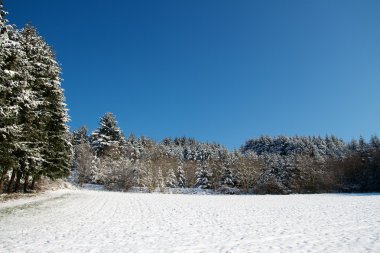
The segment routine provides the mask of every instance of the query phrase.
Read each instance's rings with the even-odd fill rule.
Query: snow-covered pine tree
[[[367,152],[367,144],[364,138],[362,137],[364,136],[360,136],[359,139],[358,144],[359,148],[359,152],[362,157],[365,157]]]
[[[74,146],[86,143],[89,143],[88,130],[86,126],[84,124],[83,126],[78,129],[79,130],[73,131],[72,136],[72,145]]]
[[[23,85],[25,85],[24,78],[24,73],[25,57],[19,42],[20,38],[19,32],[15,28],[15,27],[9,24],[5,17],[6,13],[3,6],[3,2],[0,0],[0,84],[0,170],[1,174],[0,183],[0,193],[2,192],[4,179],[9,169],[18,167],[15,161],[15,152],[18,146],[18,140],[20,136],[21,128],[18,121],[19,105],[19,100]],[[14,179],[16,173],[13,173],[12,182]]]
[[[32,90],[37,95],[39,110],[39,126],[44,133],[40,138],[40,142],[42,147],[43,170],[33,176],[45,175],[51,178],[57,178],[69,175],[69,169],[71,161],[71,156],[72,152],[69,140],[69,133],[67,124],[68,117],[63,90],[61,87],[61,69],[55,58],[55,54],[51,48],[37,32],[34,27],[27,25],[22,31],[22,44],[30,65],[30,73],[33,78],[31,82]]]
[[[196,172],[196,182],[195,186],[204,189],[210,189],[211,187],[211,177],[212,175],[208,166],[207,161],[200,161],[199,163],[198,161]]]
[[[4,17],[5,13],[1,4],[1,21],[2,25],[1,34],[1,57],[0,61],[1,69],[1,89],[0,101],[1,107],[1,121],[0,126],[3,140],[2,146],[7,148],[7,154],[3,156],[6,159],[13,155],[14,166],[11,178],[8,185],[8,192],[12,192],[14,179],[16,178],[15,191],[19,190],[21,179],[24,176],[25,181],[24,186],[24,190],[26,190],[31,169],[41,162],[40,142],[38,137],[41,136],[40,128],[37,126],[38,118],[38,101],[35,93],[32,88],[32,83],[34,78],[31,72],[31,65],[23,46],[23,38],[19,31],[13,26],[8,24]]]
[[[167,170],[166,182],[166,186],[172,188],[178,187],[177,186],[177,179],[173,169],[172,168],[169,168],[168,172]]]
[[[38,50],[42,46],[47,46],[43,39],[37,35],[36,29],[30,26],[28,26],[21,31],[20,44],[22,48],[24,60],[22,65],[24,80],[19,100],[19,107],[18,120],[21,127],[20,137],[18,141],[18,147],[15,153],[20,165],[17,172],[15,191],[19,191],[20,182],[22,176],[24,179],[24,191],[26,191],[29,183],[29,177],[43,174],[42,164],[44,160],[43,151],[48,148],[48,140],[45,138],[46,134],[42,117],[44,114],[44,104],[46,99],[43,95],[44,89],[49,89],[46,87],[40,87],[40,83],[45,70],[51,66],[43,67],[37,57],[44,54]],[[41,81],[46,83],[46,80]]]
[[[221,173],[221,183],[220,181],[221,186],[233,187],[234,186],[234,182],[232,170],[228,165],[223,165]]]
[[[372,135],[374,136],[371,136],[370,141],[370,147],[372,152],[380,152],[380,142],[379,138],[375,135]]]
[[[111,146],[122,146],[126,142],[124,137],[120,129],[117,125],[117,122],[115,117],[112,113],[108,112],[100,119],[100,125],[98,129],[97,129],[91,134],[90,139],[91,146],[98,156],[102,156]]]
[[[5,20],[5,15],[7,14],[4,9],[4,7],[3,0],[0,0],[0,28],[3,29],[3,26],[4,28],[7,22],[6,18]],[[1,30],[1,34],[3,34],[3,30]]]
[[[102,180],[103,177],[102,172],[100,166],[100,160],[98,157],[94,156],[93,156],[90,167],[90,182],[93,183],[97,184],[101,184],[103,183]]]
[[[183,163],[181,162],[178,167],[177,170],[177,187],[181,188],[185,188],[186,186],[186,180],[185,173],[183,167]]]

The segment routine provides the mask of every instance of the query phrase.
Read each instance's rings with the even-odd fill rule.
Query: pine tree
[[[211,177],[212,175],[209,168],[208,169],[208,165],[206,161],[202,161],[198,163],[198,164],[196,172],[196,185],[194,186],[204,189],[210,189],[211,187]]]
[[[356,139],[352,139],[350,143],[348,145],[349,150],[354,153],[359,152],[359,145]]]
[[[44,66],[39,58],[45,52],[40,47],[49,47],[37,33],[36,29],[30,26],[28,26],[21,31],[20,43],[25,57],[23,67],[24,80],[19,101],[19,106],[18,121],[21,128],[20,137],[18,141],[18,147],[15,153],[20,165],[17,172],[15,191],[19,191],[20,182],[22,176],[24,179],[24,191],[27,190],[29,175],[39,175],[43,174],[42,163],[47,160],[43,157],[43,151],[48,147],[48,141],[45,137],[46,133],[44,129],[44,121],[42,118],[44,114],[44,104],[46,104],[46,98],[42,93],[51,88],[46,85],[40,85],[50,81],[42,78],[47,69],[51,67],[49,62]]]
[[[186,180],[184,171],[183,167],[183,163],[181,162],[178,167],[177,170],[177,186],[180,188],[185,188],[186,186]]]
[[[0,49],[0,169],[2,170],[0,182],[0,192],[2,189],[2,185],[5,175],[10,167],[14,167],[8,187],[8,192],[12,191],[13,183],[17,174],[16,189],[19,188],[22,173],[28,165],[38,159],[38,152],[36,152],[36,145],[30,137],[34,134],[31,130],[33,129],[31,122],[35,117],[36,105],[35,100],[35,96],[30,87],[29,82],[32,78],[29,71],[30,65],[21,43],[22,38],[18,30],[13,26],[9,24],[5,17],[6,13],[0,1],[1,44]]]
[[[359,152],[360,152],[363,157],[367,151],[367,145],[363,137],[361,136],[360,135],[358,144],[359,146]]]
[[[14,152],[17,147],[17,140],[22,127],[18,123],[19,101],[18,101],[22,88],[23,77],[22,68],[22,64],[23,54],[21,46],[19,42],[19,34],[15,27],[9,24],[5,17],[7,13],[5,12],[2,1],[0,0],[0,83],[0,170],[1,174],[0,183],[0,193],[2,192],[4,179],[9,169],[16,166]]]
[[[166,182],[166,186],[169,187],[173,188],[177,187],[177,181],[176,176],[173,169],[171,168],[170,167],[167,173]]]
[[[223,186],[233,187],[234,185],[233,178],[233,174],[231,168],[228,166],[224,165],[222,168],[221,175],[221,180],[220,184]]]
[[[79,130],[73,131],[72,136],[72,145],[74,145],[74,146],[86,143],[89,143],[89,138],[87,133],[88,131],[87,127],[84,124],[83,126],[78,129]]]
[[[103,175],[100,173],[102,172],[100,166],[100,159],[98,158],[99,157],[93,156],[90,167],[90,182],[96,184],[103,183],[102,181]]]
[[[373,135],[372,137],[371,135],[370,144],[372,152],[380,152],[380,142],[379,138],[375,135]]]
[[[52,178],[62,177],[68,175],[71,151],[68,139],[68,129],[66,125],[68,118],[64,102],[63,91],[60,86],[60,68],[51,49],[33,27],[27,26],[20,32],[7,22],[5,18],[5,13],[1,0],[0,7],[1,41],[0,54],[0,138],[1,144],[0,153],[2,168],[10,167],[9,161],[13,161],[13,172],[8,187],[8,193],[12,190],[13,182],[16,177],[15,191],[19,189],[21,178],[24,177],[24,190],[27,189],[29,177],[33,175],[33,181],[42,175],[46,175]]]
[[[121,131],[117,125],[117,122],[115,117],[113,114],[108,112],[100,120],[100,124],[99,128],[94,131],[91,135],[90,139],[91,145],[94,150],[98,156],[102,156],[111,146],[122,146],[126,142],[124,137]]]
[[[60,77],[61,69],[55,58],[55,54],[51,48],[37,32],[34,27],[27,25],[22,31],[22,43],[30,64],[30,72],[34,79],[31,80],[31,90],[37,97],[39,113],[38,118],[38,128],[44,133],[39,136],[39,141],[42,147],[43,171],[38,172],[36,176],[42,174],[54,179],[68,175],[71,161],[71,145],[69,141],[69,132],[66,123],[69,121]]]
[[[7,21],[5,17],[6,17],[7,13],[4,8],[3,0],[0,0],[0,27],[1,35],[5,34],[6,32],[6,27],[8,23],[8,19]]]

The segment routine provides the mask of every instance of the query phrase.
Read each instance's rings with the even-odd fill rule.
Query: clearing
[[[0,252],[223,252],[380,252],[380,194],[342,194],[296,195],[279,196],[275,195],[253,196],[152,194],[111,192],[83,190],[60,190],[32,198],[0,203]]]

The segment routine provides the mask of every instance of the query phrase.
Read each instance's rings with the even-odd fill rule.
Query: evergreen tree
[[[2,191],[4,178],[8,171],[11,167],[16,168],[17,166],[15,152],[18,146],[18,140],[20,136],[22,126],[19,125],[18,115],[20,108],[20,101],[22,90],[25,85],[25,55],[20,44],[20,37],[19,33],[14,26],[10,25],[5,18],[6,13],[3,7],[2,1],[0,1],[0,25],[1,29],[0,34],[0,170],[1,174],[0,183],[0,194]]]
[[[60,77],[61,69],[55,58],[55,54],[51,48],[37,32],[34,27],[27,25],[22,31],[22,44],[30,65],[30,73],[33,78],[30,82],[31,90],[36,96],[38,104],[38,109],[39,113],[37,126],[42,132],[39,137],[40,148],[42,149],[43,166],[44,171],[36,173],[39,175],[42,174],[52,178],[57,178],[67,176],[69,172],[69,168],[71,161],[71,145],[69,141],[69,132],[66,123],[69,121]]]
[[[372,152],[380,152],[380,142],[379,138],[375,135],[373,135],[372,137],[371,135],[370,144]]]
[[[112,146],[122,146],[126,142],[124,137],[121,131],[117,125],[116,117],[111,113],[107,112],[100,120],[100,124],[99,128],[94,131],[91,135],[90,139],[91,145],[94,150],[98,156],[102,156],[106,150]]]
[[[90,167],[90,182],[93,183],[100,184],[104,182],[102,180],[103,178],[101,167],[101,163],[99,158],[95,156],[93,156]]]
[[[3,176],[8,169],[9,164],[9,159],[12,159],[13,171],[8,187],[8,192],[12,191],[14,179],[16,178],[15,190],[18,192],[22,176],[25,178],[24,191],[28,183],[30,169],[42,161],[40,149],[41,145],[38,138],[41,134],[37,125],[38,119],[38,106],[39,102],[35,92],[32,87],[34,77],[31,68],[31,64],[27,55],[24,47],[22,34],[13,26],[8,24],[4,17],[5,13],[2,3],[0,9],[1,16],[0,18],[2,26],[1,32],[0,71],[0,92],[1,121],[0,119],[1,145],[2,160],[3,167],[0,185],[2,186]]]
[[[2,30],[5,26],[7,22],[7,20],[5,18],[6,14],[7,14],[4,9],[3,2],[3,0],[0,0],[0,22],[1,34],[3,34],[3,30]],[[4,32],[5,34],[5,31]]]
[[[196,187],[198,187],[204,189],[210,189],[211,187],[211,178],[212,174],[211,174],[210,170],[206,161],[201,161],[203,162],[198,162],[198,164],[196,172]]]
[[[72,136],[72,145],[74,145],[74,146],[86,143],[89,143],[89,138],[87,133],[88,131],[87,127],[84,124],[83,126],[78,129],[79,130],[73,131]]]
[[[358,140],[352,139],[350,143],[348,145],[349,150],[353,153],[358,152],[359,152],[359,145],[357,141]]]
[[[367,145],[363,137],[361,136],[360,135],[358,145],[359,151],[362,156],[364,156],[367,151]]]
[[[34,176],[43,174],[42,164],[46,161],[43,153],[48,147],[49,140],[46,138],[46,134],[43,116],[45,116],[46,100],[47,98],[43,96],[43,93],[51,88],[44,83],[49,82],[48,78],[43,79],[44,74],[51,66],[49,61],[43,65],[44,61],[40,59],[41,55],[46,55],[45,51],[40,48],[49,47],[38,34],[35,28],[28,26],[21,31],[20,42],[25,58],[23,66],[24,71],[24,83],[21,94],[20,93],[18,120],[21,127],[20,137],[18,141],[18,147],[15,153],[20,165],[17,172],[15,190],[18,191],[20,185],[21,177],[24,177],[24,190],[26,191],[30,174]]]
[[[231,168],[228,166],[224,165],[222,168],[221,175],[221,180],[220,184],[223,186],[233,187],[234,185],[233,174]]]
[[[181,162],[178,167],[177,170],[177,186],[180,188],[185,188],[186,186],[186,180],[184,171],[183,167],[183,163]]]
[[[66,125],[68,118],[64,102],[63,91],[60,86],[60,68],[51,49],[33,27],[28,25],[20,32],[6,20],[2,1],[0,1],[0,24],[1,30],[0,67],[0,167],[4,176],[10,166],[14,168],[8,186],[8,192],[12,191],[14,179],[16,178],[15,190],[19,189],[22,176],[24,180],[24,191],[27,187],[30,175],[35,179],[43,175],[55,178],[68,175],[71,155],[71,149],[68,140],[68,129]],[[4,179],[2,175],[0,186]]]
[[[177,181],[176,176],[173,169],[171,168],[170,167],[167,173],[166,182],[166,186],[168,187],[175,188],[177,185]]]

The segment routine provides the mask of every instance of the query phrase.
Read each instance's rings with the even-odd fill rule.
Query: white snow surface
[[[285,196],[271,195],[258,196],[250,195],[231,196],[227,195],[195,195],[128,193],[84,190],[60,190],[27,200],[17,200],[0,204],[0,252],[223,252],[380,252],[380,195],[372,194],[364,195],[356,194],[289,195]]]

